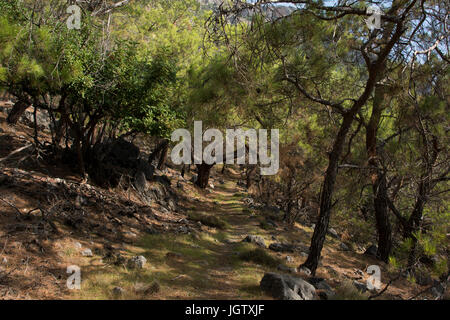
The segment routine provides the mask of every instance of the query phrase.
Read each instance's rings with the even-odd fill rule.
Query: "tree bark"
[[[378,59],[372,63],[367,55],[365,57],[369,73],[364,92],[354,103],[351,109],[345,112],[343,117],[343,121],[340,127],[339,132],[333,144],[332,150],[329,156],[329,161],[322,188],[320,202],[320,210],[319,217],[311,242],[310,253],[306,261],[303,266],[309,268],[314,276],[318,265],[321,252],[326,235],[329,223],[332,205],[332,197],[337,174],[340,157],[347,134],[351,127],[354,118],[358,113],[369,98],[372,93],[378,78],[379,72],[386,59],[393,47],[399,40],[404,31],[403,24],[404,15],[400,21],[396,23],[396,29],[391,37],[389,32],[385,32],[382,40],[386,41],[386,46],[378,55]],[[394,1],[391,9],[392,13],[398,12],[399,1]],[[412,8],[408,6],[408,11]],[[362,52],[365,54],[363,48]]]
[[[203,189],[205,189],[208,185],[210,174],[211,168],[215,165],[209,165],[205,163],[201,163],[203,164],[197,165],[198,171],[197,180],[195,184],[199,187]]]
[[[346,136],[353,122],[353,114],[347,113],[344,118],[337,136],[334,142],[332,150],[329,155],[329,163],[324,180],[320,200],[320,209],[319,218],[311,241],[310,252],[306,261],[303,265],[304,266],[311,270],[312,274],[315,274],[319,261],[321,253],[328,229],[330,219],[332,204],[332,197],[338,169],[339,159],[342,152]]]
[[[30,105],[30,104],[22,100],[18,100],[14,105],[11,110],[7,118],[7,122],[11,124],[16,124],[25,111]]]
[[[383,109],[383,101],[385,97],[385,90],[384,85],[380,84],[376,86],[372,110],[371,118],[366,129],[366,148],[370,170],[373,194],[373,199],[378,237],[378,248],[377,257],[384,262],[388,262],[392,246],[392,230],[388,214],[387,187],[386,174],[382,168],[377,150],[377,134]]]
[[[159,159],[157,168],[160,170],[163,170],[165,167],[167,159],[169,147],[169,143],[167,139],[166,142],[163,147],[161,151]]]

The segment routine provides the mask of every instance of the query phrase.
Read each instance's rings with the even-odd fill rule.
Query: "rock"
[[[329,228],[328,230],[328,234],[334,238],[339,239],[339,236],[336,230],[332,228]]]
[[[290,256],[286,256],[286,260],[289,264],[290,263],[294,262],[294,259]]]
[[[353,281],[353,285],[357,288],[356,289],[362,293],[364,293],[368,291],[368,289],[366,285],[366,284],[356,281]]]
[[[81,249],[82,248],[82,244],[78,242],[76,242],[75,241],[74,246],[76,249]]]
[[[350,249],[348,245],[344,243],[341,243],[340,246],[340,250],[345,251],[350,251]]]
[[[277,267],[277,270],[284,272],[291,273],[297,273],[297,269],[295,268],[289,267],[285,265],[282,264]]]
[[[215,189],[215,187],[213,183],[210,183],[209,186],[211,189]]]
[[[311,270],[308,268],[303,266],[299,268],[298,271],[298,272],[303,274],[307,276],[310,276],[311,274]]]
[[[310,284],[301,278],[293,277],[289,275],[284,275],[273,273],[266,273],[260,282],[260,286],[263,291],[267,294],[276,299],[285,300],[313,300],[315,293],[315,288]]]
[[[123,296],[124,292],[125,292],[123,288],[119,287],[114,287],[116,288],[113,288],[112,292],[114,296],[115,297],[119,297]]]
[[[5,265],[8,264],[8,259],[5,257],[3,257],[1,263]]]
[[[178,233],[186,234],[190,232],[189,228],[186,226],[179,226],[177,230]]]
[[[92,251],[90,250],[92,249],[86,249],[82,251],[82,256],[87,257],[92,257],[93,255]]]
[[[293,253],[295,250],[295,246],[290,244],[276,243],[272,243],[269,247],[270,250],[277,252],[286,252]]]
[[[316,289],[333,291],[333,290],[326,281],[326,280],[322,278],[312,277],[306,280],[316,288]]]
[[[372,245],[363,253],[366,255],[376,257],[377,255],[377,253],[378,249],[376,245]]]
[[[249,235],[242,241],[245,242],[253,243],[263,248],[266,248],[266,245],[264,239],[261,237],[259,236]]]
[[[127,264],[129,269],[143,269],[145,266],[147,261],[145,257],[141,256],[136,256],[130,259],[129,259]]]

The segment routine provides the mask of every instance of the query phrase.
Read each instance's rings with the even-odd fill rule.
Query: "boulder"
[[[341,243],[340,246],[340,250],[343,251],[350,251],[350,249],[348,245],[344,243]]]
[[[266,248],[266,245],[264,239],[262,237],[253,235],[249,235],[242,241],[244,242],[253,243],[263,248]]]
[[[86,249],[82,251],[82,256],[87,257],[92,257],[93,255],[92,251],[90,250],[92,249]]]
[[[263,291],[267,294],[276,299],[285,300],[313,300],[316,291],[314,287],[309,283],[301,278],[295,277],[288,275],[284,275],[273,273],[266,273],[260,282],[260,286]]]
[[[336,230],[332,228],[329,228],[328,230],[328,234],[332,237],[338,239],[339,239],[339,236]]]
[[[147,261],[145,257],[141,256],[136,256],[130,259],[129,259],[127,264],[129,269],[142,269],[144,268]]]

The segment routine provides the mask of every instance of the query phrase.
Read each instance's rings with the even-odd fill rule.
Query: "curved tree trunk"
[[[16,102],[12,108],[7,118],[7,122],[11,124],[16,124],[25,111],[30,105],[30,104],[23,101],[24,100],[20,100]]]

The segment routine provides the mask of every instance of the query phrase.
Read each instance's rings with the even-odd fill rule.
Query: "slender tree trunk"
[[[311,241],[310,252],[306,261],[303,266],[307,267],[314,275],[317,268],[328,228],[330,219],[332,204],[332,197],[338,169],[340,155],[341,155],[345,141],[346,136],[353,122],[353,114],[347,113],[344,118],[337,136],[334,142],[332,150],[329,156],[329,163],[324,180],[320,200],[320,213],[313,236]]]
[[[373,199],[378,237],[378,250],[377,255],[379,259],[387,263],[388,261],[392,246],[392,228],[389,220],[387,194],[387,187],[386,174],[381,165],[381,160],[379,157],[377,150],[377,134],[383,109],[383,103],[385,96],[385,90],[384,85],[380,84],[376,86],[372,110],[372,115],[366,130],[366,147],[369,167],[371,167],[371,176],[373,195],[374,199]]]
[[[215,165],[209,165],[205,163],[201,163],[203,164],[197,165],[198,171],[197,180],[195,184],[199,187],[203,189],[205,189],[208,185],[210,174],[211,168]]]
[[[18,100],[14,105],[11,110],[7,118],[8,123],[12,124],[16,124],[25,111],[30,105],[30,104],[25,102],[22,100]]]

